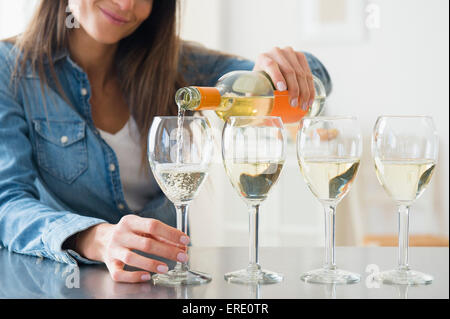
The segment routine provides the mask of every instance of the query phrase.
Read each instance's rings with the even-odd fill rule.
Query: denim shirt
[[[70,57],[67,51],[56,53],[53,58],[56,74],[72,107],[61,96],[53,81],[49,82],[42,94],[40,79],[28,69],[19,77],[17,90],[13,88],[10,81],[17,52],[10,43],[0,42],[0,245],[14,252],[48,258],[67,264],[94,263],[70,249],[61,249],[64,241],[75,234],[100,223],[116,223],[125,215],[133,213],[143,217],[156,218],[174,227],[176,219],[174,207],[161,192],[150,199],[141,211],[132,212],[125,201],[120,178],[118,160],[113,150],[101,137],[93,122],[90,103],[91,89],[87,75]],[[182,70],[185,79],[189,85],[213,86],[221,75],[234,70],[251,70],[254,65],[251,61],[207,50],[182,50],[182,60],[190,62]],[[325,67],[311,54],[305,53],[313,73],[321,79],[329,93],[331,89],[331,81]]]

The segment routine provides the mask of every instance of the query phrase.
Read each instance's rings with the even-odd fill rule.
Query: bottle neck
[[[191,86],[181,88],[177,91],[175,97],[175,101],[179,108],[186,110],[206,110],[210,109],[214,110],[220,105],[221,101],[221,96],[218,89],[214,87],[203,87]]]

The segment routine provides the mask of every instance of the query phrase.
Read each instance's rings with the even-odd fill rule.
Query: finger
[[[122,282],[133,283],[146,282],[150,280],[152,276],[148,272],[142,271],[127,271],[123,270],[124,263],[118,260],[115,260],[106,264],[110,274],[111,278],[116,282]]]
[[[307,60],[305,55],[301,52],[295,52],[298,60],[299,62],[302,66],[305,71],[306,69],[306,75],[310,96],[308,103],[308,106],[311,106],[313,104],[315,96],[315,88],[311,71]]]
[[[294,68],[285,57],[280,48],[276,47],[270,51],[269,55],[278,65],[287,83],[287,88],[289,92],[291,106],[298,106],[299,87],[296,74]]]
[[[268,74],[278,90],[281,91],[286,91],[287,87],[286,81],[277,64],[273,59],[266,54],[261,54],[258,58],[255,67],[255,71],[263,70]]]
[[[124,222],[132,231],[140,233],[148,234],[161,237],[175,243],[180,243],[186,245],[188,244],[190,240],[188,236],[184,233],[179,230],[164,223],[158,220],[150,218],[144,218],[139,216],[133,215],[128,215],[123,217],[121,221],[124,220]]]
[[[285,56],[293,66],[296,74],[298,83],[300,90],[299,96],[301,105],[300,105],[303,110],[306,110],[310,97],[310,90],[309,90],[306,76],[306,72],[303,67],[299,62],[296,54],[292,47],[288,47],[282,50],[282,51]]]
[[[181,262],[186,262],[188,259],[185,248],[183,249],[161,242],[149,237],[145,237],[137,235],[133,233],[126,233],[121,236],[118,240],[119,245],[122,245],[130,249],[134,249],[168,259]],[[128,264],[123,258],[123,256],[116,256],[114,257]],[[122,254],[127,254],[127,252],[121,251]],[[131,252],[130,250],[127,251]]]
[[[152,272],[159,273],[164,273],[168,271],[168,267],[165,263],[148,258],[140,255],[134,252],[129,249],[122,247],[116,248],[111,252],[111,257],[118,260],[124,264],[145,270]]]
[[[185,250],[187,247],[187,245],[176,243],[173,242],[168,240],[163,237],[152,235],[150,235],[149,238],[152,238],[156,240],[166,244],[169,245],[179,248],[183,250]]]
[[[149,234],[139,233],[137,234],[140,236],[146,237],[148,238],[152,238],[156,240],[167,244],[172,246],[177,247],[184,250],[187,248],[186,245],[178,243],[175,243],[164,238],[159,236]]]

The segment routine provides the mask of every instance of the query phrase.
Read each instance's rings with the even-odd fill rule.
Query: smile
[[[123,25],[131,21],[129,20],[128,20],[103,8],[99,8],[100,10],[108,20],[112,23],[116,25]]]

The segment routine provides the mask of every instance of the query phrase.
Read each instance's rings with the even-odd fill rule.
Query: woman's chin
[[[100,43],[109,45],[118,43],[119,41],[125,37],[124,35],[120,34],[113,34],[106,32],[96,32],[95,34],[91,34],[91,37]]]

